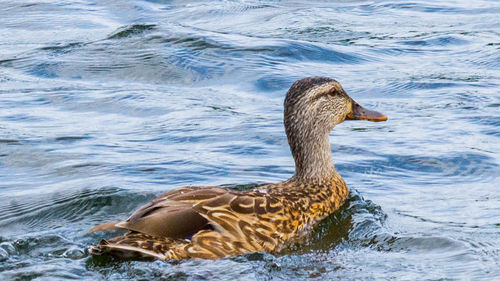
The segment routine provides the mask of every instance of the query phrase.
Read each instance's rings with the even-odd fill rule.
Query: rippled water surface
[[[0,1],[0,280],[62,279],[115,280],[122,279],[163,280],[277,280],[316,279],[492,280],[500,275],[500,26],[498,1],[396,1],[100,1]],[[161,193],[184,185],[221,185],[241,189],[289,178],[295,170],[282,125],[282,104],[285,92],[295,79],[318,75],[336,78],[358,103],[386,114],[390,119],[386,123],[346,122],[336,127],[330,137],[336,166],[352,190],[346,206],[321,223],[309,240],[276,256],[260,253],[214,261],[194,260],[171,263],[166,262],[122,261],[87,256],[86,249],[107,234],[86,232],[96,223],[125,218],[136,208]]]

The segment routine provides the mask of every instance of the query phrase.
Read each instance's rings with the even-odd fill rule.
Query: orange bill
[[[354,101],[352,101],[352,108],[351,110],[346,117],[346,120],[364,120],[376,122],[385,121],[387,120],[387,116],[381,113],[374,111],[373,111],[366,109]]]

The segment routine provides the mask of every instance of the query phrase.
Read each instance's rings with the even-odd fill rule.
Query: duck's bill
[[[348,115],[346,116],[346,120],[365,120],[375,122],[385,121],[387,120],[387,116],[381,113],[374,111],[373,111],[366,109],[357,103],[353,101],[352,104],[352,108]]]

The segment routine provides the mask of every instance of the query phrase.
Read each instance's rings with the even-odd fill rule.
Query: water
[[[278,280],[315,279],[491,280],[500,276],[500,109],[500,36],[499,5],[497,1],[288,1],[21,1],[0,2],[0,272],[2,280],[49,280],[58,279],[113,280],[123,279],[154,280]],[[184,185],[221,185],[242,190],[253,185],[284,180],[292,175],[294,168],[282,126],[282,102],[286,91],[295,79],[318,75],[336,78],[358,103],[386,114],[390,119],[386,123],[346,122],[336,127],[331,136],[332,150],[337,168],[351,188],[350,199],[342,209],[324,221],[304,244],[294,246],[277,256],[260,253],[214,261],[194,260],[171,263],[115,260],[89,257],[84,249],[113,233],[85,234],[96,223],[125,218],[137,207],[165,191]]]

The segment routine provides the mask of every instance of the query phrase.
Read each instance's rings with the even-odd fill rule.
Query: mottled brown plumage
[[[213,259],[258,251],[275,252],[279,251],[288,244],[304,236],[321,220],[339,208],[343,203],[348,193],[348,189],[344,181],[334,168],[330,150],[329,133],[335,125],[347,119],[382,121],[387,119],[383,114],[366,110],[353,101],[345,92],[337,81],[322,77],[312,77],[296,81],[287,93],[284,104],[284,123],[289,144],[295,161],[296,169],[295,174],[289,179],[280,183],[264,185],[249,191],[235,191],[219,187],[184,187],[165,193],[140,208],[127,221],[106,223],[93,228],[89,232],[118,229],[127,229],[128,233],[109,240],[102,240],[98,245],[91,247],[91,254],[108,253],[123,257],[152,257],[160,259],[177,259],[196,258]]]

